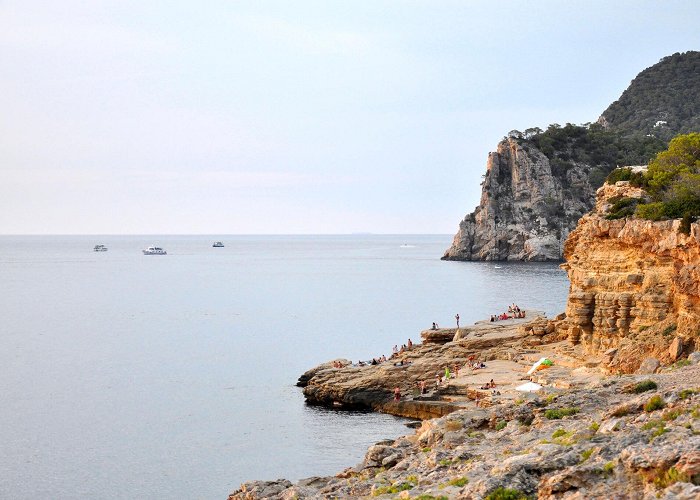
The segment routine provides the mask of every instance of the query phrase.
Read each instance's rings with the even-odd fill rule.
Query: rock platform
[[[460,328],[426,330],[421,333],[423,342],[383,363],[372,365],[359,366],[347,360],[337,360],[319,365],[301,376],[297,384],[302,387],[308,404],[348,409],[369,409],[404,417],[423,419],[439,417],[476,404],[487,406],[521,396],[514,388],[530,380],[557,388],[568,388],[589,382],[599,376],[595,370],[587,371],[565,342],[540,344],[547,330],[545,314],[538,311],[526,311],[526,318],[505,320],[494,322],[482,321],[470,326]],[[555,367],[530,377],[526,373],[533,363],[545,356],[555,360]],[[479,389],[492,380],[496,383],[496,391]],[[394,387],[400,387],[401,401],[394,401]],[[451,377],[438,383],[438,377],[444,377],[446,367],[450,370]],[[472,369],[467,366],[476,362],[485,364],[484,368]],[[424,380],[426,384],[426,394],[420,395],[420,384]]]

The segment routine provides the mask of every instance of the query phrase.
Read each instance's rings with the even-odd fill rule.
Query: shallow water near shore
[[[451,235],[393,236],[106,236],[0,237],[0,357],[3,406],[0,410],[0,498],[224,498],[243,481],[333,474],[360,461],[369,444],[411,432],[400,418],[369,413],[347,413],[306,406],[295,379],[304,371],[324,361],[341,357],[355,360],[390,354],[393,345],[420,340],[419,332],[435,321],[441,326],[454,326],[454,315],[459,312],[463,326],[504,311],[510,303],[555,314],[564,310],[568,281],[556,263],[482,263],[442,262],[438,258],[451,242]],[[143,256],[140,250],[152,244],[166,248],[168,256]],[[109,252],[91,252],[94,244],[106,244]],[[216,240],[224,241],[225,248],[211,248]]]

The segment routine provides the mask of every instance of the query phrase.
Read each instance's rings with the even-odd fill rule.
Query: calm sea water
[[[419,339],[419,332],[434,322],[450,326],[458,312],[464,325],[504,310],[512,302],[554,314],[564,310],[568,281],[556,264],[510,264],[441,262],[439,258],[452,236],[357,236],[199,236],[127,237],[110,236],[0,237],[0,353],[2,406],[0,410],[0,498],[224,498],[244,480],[306,477],[333,473],[359,462],[370,443],[408,433],[401,419],[385,415],[337,412],[305,406],[295,379],[307,369],[337,356],[357,360],[390,353],[392,345]],[[151,244],[165,247],[168,256],[143,256],[140,250]],[[97,243],[108,245],[108,253],[91,252]],[[226,248],[211,248],[213,240],[224,240]]]

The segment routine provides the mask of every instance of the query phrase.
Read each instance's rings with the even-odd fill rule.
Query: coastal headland
[[[415,433],[371,445],[361,463],[329,477],[310,477],[294,484],[286,480],[246,482],[229,499],[355,498],[486,499],[598,499],[700,499],[700,339],[698,335],[700,294],[700,223],[694,222],[681,232],[680,221],[648,221],[633,218],[610,220],[618,199],[642,196],[630,183],[621,181],[598,189],[596,208],[582,219],[567,241],[564,266],[571,282],[566,312],[550,319],[535,311],[527,311],[524,319],[485,321],[457,329],[431,329],[421,332],[421,341],[383,363],[364,365],[339,358],[307,371],[298,379],[308,403],[349,409],[364,408],[417,419]]]
[[[365,408],[424,420],[415,423],[415,433],[371,445],[361,463],[329,477],[311,477],[294,483],[285,480],[244,482],[228,499],[357,498],[490,498],[609,498],[612,490],[618,498],[698,499],[700,493],[700,353],[693,353],[684,362],[663,369],[642,367],[638,374],[606,376],[601,369],[606,358],[586,355],[584,345],[573,345],[556,330],[564,315],[549,321],[542,313],[529,311],[526,318],[494,322],[486,321],[458,329],[424,330],[423,342],[378,365],[357,366],[346,360],[332,360],[304,373],[298,381],[309,403],[344,408]],[[528,373],[542,356],[552,361],[554,365]],[[530,380],[543,388],[530,392],[515,389]],[[420,381],[428,379],[430,389],[421,395]],[[393,402],[393,389],[399,386],[402,399]],[[450,369],[450,378],[445,378],[445,368],[458,366]]]
[[[427,329],[421,332],[422,343],[413,345],[383,362],[374,365],[369,362],[363,365],[342,359],[327,362],[304,373],[296,384],[303,388],[306,403],[344,409],[369,409],[404,417],[423,419],[440,417],[478,402],[482,406],[491,404],[495,400],[507,399],[514,396],[515,387],[530,379],[525,373],[535,361],[556,352],[560,363],[548,375],[563,379],[557,384],[570,385],[568,370],[561,372],[565,366],[575,366],[580,362],[572,357],[567,341],[559,344],[550,343],[543,349],[541,337],[554,334],[554,327],[540,311],[527,311],[524,319],[510,319],[493,322],[485,320],[468,327]],[[493,380],[497,389],[480,389]],[[397,402],[394,391],[398,386],[401,396]]]

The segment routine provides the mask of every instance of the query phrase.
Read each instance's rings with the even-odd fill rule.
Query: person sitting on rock
[[[432,324],[432,328],[430,329],[434,330],[437,330],[437,325],[434,321]]]
[[[394,390],[394,400],[398,402],[399,400],[400,402],[401,394],[400,389],[397,385]]]
[[[413,344],[410,338],[408,339],[407,348],[410,349],[411,349],[413,345]]]
[[[426,394],[426,384],[425,380],[421,380],[419,384],[420,388],[420,394],[422,395]]]

